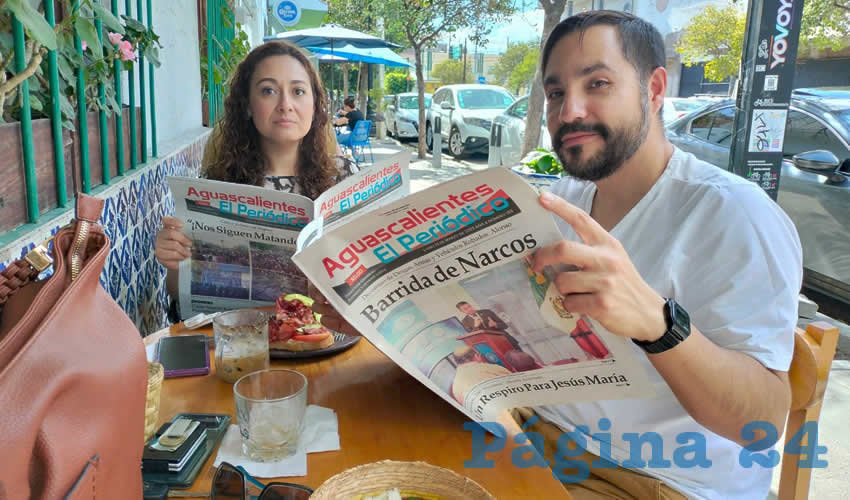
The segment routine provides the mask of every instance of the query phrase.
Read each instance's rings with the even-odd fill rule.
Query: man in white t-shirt
[[[767,441],[781,436],[790,403],[787,373],[792,355],[802,268],[801,246],[793,223],[758,186],[674,148],[665,138],[661,117],[667,82],[664,45],[659,32],[645,21],[623,12],[590,11],[565,19],[553,31],[543,48],[542,67],[548,126],[554,148],[570,176],[554,184],[551,195],[541,195],[541,204],[551,211],[566,239],[538,250],[532,258],[535,271],[552,264],[573,264],[581,270],[562,273],[555,279],[567,310],[591,317],[597,325],[634,341],[635,354],[641,356],[657,394],[653,399],[604,401],[534,408],[541,419],[532,425],[527,410],[514,415],[549,439],[546,449],[554,472],[560,474],[574,498],[766,498],[773,468],[756,464],[742,447],[765,434],[748,435],[744,428],[752,422],[777,431]],[[567,450],[566,441],[552,442],[567,431],[585,452]]]

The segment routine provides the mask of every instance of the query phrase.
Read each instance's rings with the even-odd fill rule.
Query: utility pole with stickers
[[[797,51],[803,8],[803,0],[749,0],[746,32],[744,37],[739,85],[737,91],[734,124],[729,161],[729,170],[758,184],[775,200],[777,199],[783,156],[784,135],[793,86]]]

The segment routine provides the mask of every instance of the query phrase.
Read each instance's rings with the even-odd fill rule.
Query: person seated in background
[[[339,147],[330,143],[327,104],[319,75],[300,49],[284,41],[270,41],[252,50],[237,67],[229,95],[225,98],[223,119],[216,127],[204,156],[201,176],[208,179],[241,184],[260,186],[298,194],[314,199],[327,189],[358,170],[357,166],[347,158],[330,153]],[[169,319],[174,322],[182,321],[177,308],[178,290],[178,265],[191,255],[192,241],[181,232],[184,222],[172,217],[163,217],[163,227],[156,236],[155,253],[157,260],[167,269],[166,286],[172,300],[169,310]]]
[[[353,97],[347,97],[344,101],[344,106],[341,113],[345,115],[334,120],[333,123],[336,126],[348,126],[348,131],[340,133],[337,138],[338,142],[341,144],[347,144],[357,122],[364,119],[363,113],[355,107],[355,101]]]

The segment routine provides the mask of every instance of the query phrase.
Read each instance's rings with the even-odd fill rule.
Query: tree
[[[510,76],[514,69],[522,63],[528,53],[533,50],[538,50],[538,44],[534,42],[519,43],[510,44],[493,69],[492,74],[493,83],[501,85],[509,85]]]
[[[407,92],[407,77],[405,74],[397,73],[387,73],[385,76],[385,88],[388,95],[397,94]]]
[[[684,34],[675,50],[681,55],[684,63],[689,66],[704,61],[709,58],[704,67],[704,74],[707,79],[714,81],[722,81],[731,76],[736,76],[740,65],[746,21],[746,13],[733,4],[721,9],[714,6],[708,6],[700,13],[692,18],[684,30]]]
[[[522,152],[523,156],[537,147],[539,143],[544,101],[542,83],[541,64],[542,48],[551,32],[560,20],[566,5],[566,0],[538,0],[540,6],[544,11],[544,22],[540,45],[540,55],[538,59],[529,97],[528,112],[526,118],[526,130]]]
[[[684,35],[676,48],[684,63],[689,66],[705,61],[704,75],[708,80],[722,81],[729,77],[737,76],[742,56],[743,40],[746,28],[746,11],[733,4],[721,9],[709,5],[699,14],[693,17],[684,30]],[[819,50],[828,49],[837,50],[841,49],[850,33],[850,0],[805,0],[802,17],[799,52],[806,52],[812,49]]]
[[[459,84],[471,80],[471,72],[469,67],[465,68],[462,60],[456,59],[449,59],[435,65],[431,73],[432,77],[440,81],[441,85]],[[464,79],[464,68],[466,75]]]
[[[515,66],[509,77],[508,84],[508,88],[512,89],[515,94],[519,94],[520,89],[532,83],[537,71],[537,65],[539,57],[539,49],[535,47],[527,53],[520,63]]]
[[[416,74],[418,83],[419,123],[426,124],[424,104],[424,77],[422,57],[423,49],[436,41],[438,36],[442,33],[463,28],[472,28],[473,34],[469,41],[481,43],[494,25],[512,12],[512,0],[386,0],[374,3],[387,23],[404,34],[406,42],[414,49]],[[419,126],[419,158],[425,158],[425,126]]]

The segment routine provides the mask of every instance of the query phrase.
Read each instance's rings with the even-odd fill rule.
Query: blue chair
[[[374,158],[369,137],[372,122],[369,120],[359,120],[355,125],[354,129],[350,134],[347,142],[341,145],[350,149],[352,155],[356,163],[359,163],[365,159],[365,148],[369,147],[371,162],[374,163]]]

